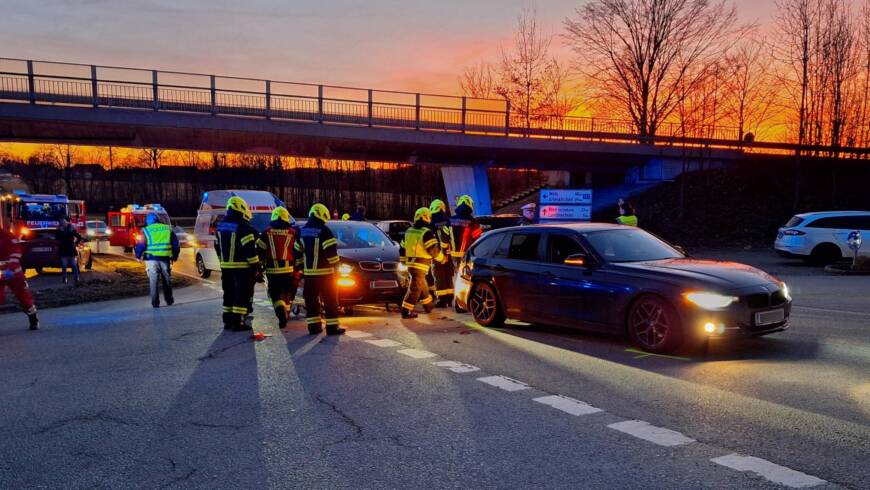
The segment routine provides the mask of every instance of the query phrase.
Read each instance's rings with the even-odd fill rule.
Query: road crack
[[[230,429],[239,430],[251,427],[251,425],[227,424],[218,424],[202,422],[195,422],[189,422],[189,426],[190,425],[198,427],[211,428],[226,428]]]
[[[83,415],[63,418],[52,423],[33,432],[32,435],[41,435],[77,422],[104,422],[127,426],[141,426],[140,424],[106,414],[107,410],[103,410],[95,414],[89,415]]]
[[[331,447],[343,444],[355,442],[363,442],[390,441],[393,445],[410,449],[416,449],[416,447],[406,444],[401,441],[400,437],[394,435],[378,437],[364,437],[365,428],[334,403],[325,399],[318,395],[314,395],[314,399],[319,403],[325,405],[343,421],[345,425],[352,429],[352,432],[337,440],[326,442],[321,445],[321,450],[325,450]]]

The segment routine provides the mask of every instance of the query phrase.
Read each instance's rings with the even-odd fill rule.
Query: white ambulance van
[[[225,216],[227,200],[236,195],[247,201],[253,216],[251,223],[260,233],[267,228],[271,219],[271,214],[274,208],[285,205],[278,197],[268,191],[242,190],[213,190],[204,193],[200,207],[198,211],[194,231],[197,246],[193,248],[197,271],[200,277],[208,278],[212,272],[220,269],[219,260],[216,254],[214,246],[216,225]]]

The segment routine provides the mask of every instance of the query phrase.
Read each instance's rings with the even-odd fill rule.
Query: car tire
[[[474,319],[477,323],[485,327],[496,328],[503,326],[506,319],[496,291],[493,286],[485,282],[477,283],[472,289],[468,301],[468,305]]]
[[[635,300],[629,309],[626,319],[626,327],[628,335],[633,342],[645,351],[656,353],[662,353],[674,351],[685,341],[683,328],[676,310],[671,304],[661,297],[653,295],[645,295]]]
[[[205,266],[204,261],[201,255],[197,254],[195,262],[196,262],[196,267],[199,277],[205,279],[209,278],[211,274],[211,270],[210,270]]]
[[[814,265],[824,266],[836,262],[842,258],[842,255],[839,247],[832,243],[823,243],[814,247],[809,258],[810,263]]]

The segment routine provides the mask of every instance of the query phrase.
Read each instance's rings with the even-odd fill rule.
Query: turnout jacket
[[[442,247],[435,235],[425,222],[418,220],[412,227],[407,229],[403,240],[400,246],[400,262],[405,263],[408,268],[419,269],[428,272],[433,261],[440,263],[444,263],[447,259],[442,251]]]
[[[270,227],[265,230],[256,241],[260,257],[265,266],[264,272],[268,274],[276,274],[293,273],[295,269],[295,261],[302,256],[295,247],[298,233],[297,228],[282,220],[275,220],[270,223]]]
[[[215,250],[219,259],[221,269],[233,269],[258,268],[260,263],[256,248],[257,233],[250,223],[237,211],[230,209],[223,220],[217,225],[215,233]]]
[[[442,212],[437,212],[432,215],[432,221],[430,227],[439,243],[442,250],[445,254],[449,256],[451,252],[453,244],[453,230],[450,223],[450,217]]]
[[[304,277],[328,275],[335,272],[335,266],[339,261],[337,250],[337,241],[332,232],[321,219],[310,216],[305,226],[300,230],[299,237],[296,241],[295,248],[298,254],[297,267],[304,267]]]
[[[6,230],[0,230],[0,282],[4,279],[2,276],[4,272],[10,272],[16,276],[24,277],[24,272],[20,264],[20,260],[22,256],[22,250],[19,239]]]
[[[462,204],[456,208],[455,213],[450,220],[450,224],[452,228],[452,244],[450,253],[452,257],[461,258],[478,237],[480,237],[483,231],[479,224],[473,215],[472,209],[466,205]]]

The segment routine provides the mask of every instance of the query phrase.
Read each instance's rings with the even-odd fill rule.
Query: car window
[[[540,233],[515,233],[511,236],[508,254],[508,258],[518,260],[536,261],[539,260],[538,247],[540,240]]]
[[[584,233],[584,236],[599,255],[609,262],[635,262],[679,258],[683,258],[682,254],[666,243],[649,233],[639,229],[613,229]]]
[[[562,264],[566,258],[572,255],[586,253],[583,248],[572,236],[561,234],[550,234],[548,238],[547,249],[547,254],[548,262],[553,263]]]
[[[493,257],[500,244],[505,237],[505,233],[500,233],[491,236],[487,236],[477,242],[471,250],[471,256],[478,258],[486,258]]]
[[[795,227],[801,224],[804,220],[803,218],[797,216],[793,216],[785,225],[785,227]]]
[[[869,229],[861,227],[867,225],[865,217],[861,216],[838,216],[836,217],[831,217],[821,218],[811,222],[806,226],[809,228],[842,229],[848,229],[852,230],[857,229]]]

